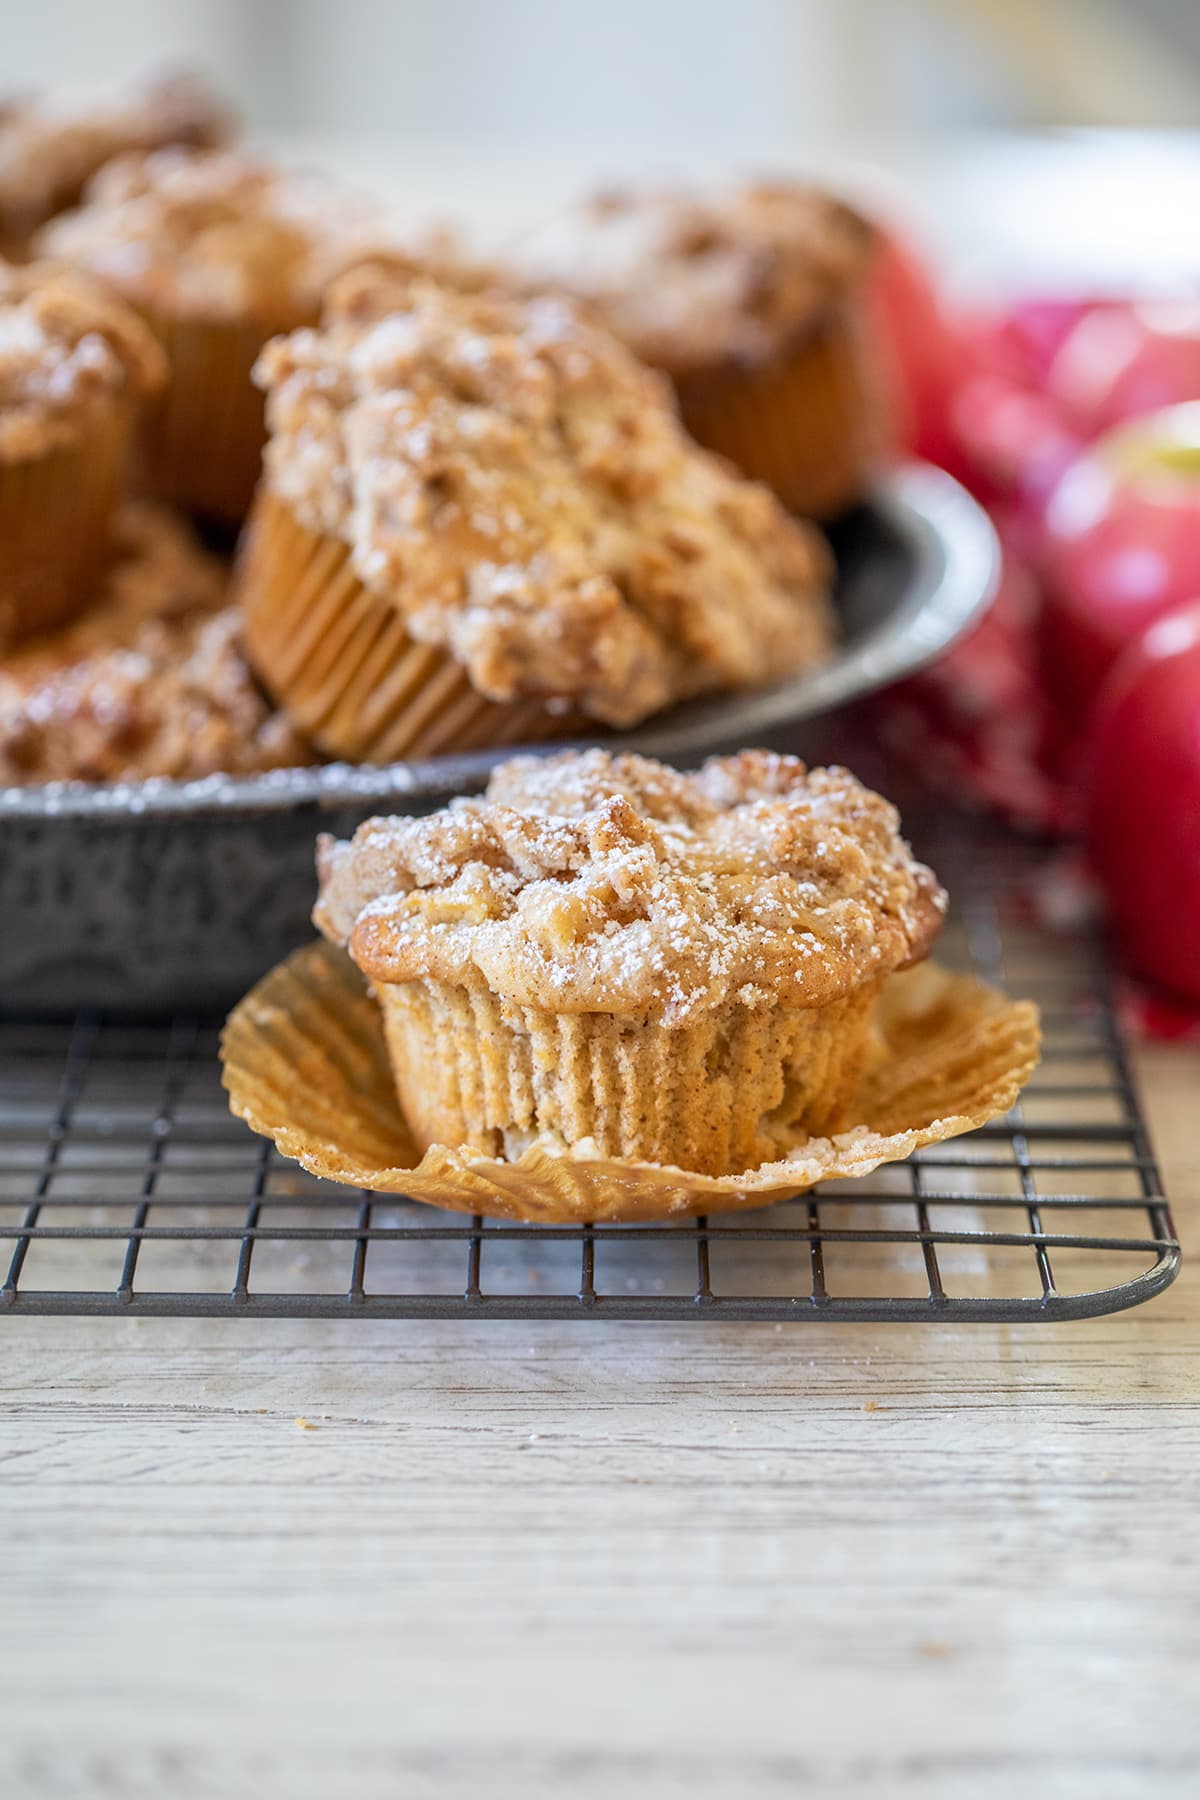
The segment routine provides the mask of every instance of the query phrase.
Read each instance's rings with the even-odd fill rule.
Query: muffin
[[[927,956],[941,924],[946,896],[899,835],[897,812],[840,768],[809,770],[795,758],[747,751],[685,775],[645,758],[591,751],[509,761],[494,773],[485,798],[461,800],[426,818],[371,819],[348,842],[320,841],[317,926],[346,949],[377,995],[400,1102],[418,1145],[464,1146],[513,1161],[535,1143],[555,1150],[665,1164],[716,1177],[751,1170],[843,1125],[869,1046],[873,1008],[886,976]]]
[[[141,403],[161,384],[164,372],[161,350],[138,316],[94,284],[69,271],[42,264],[0,265],[0,649],[32,632],[48,629],[69,617],[87,600],[107,555],[111,521],[121,493],[128,441]]]
[[[825,518],[839,513],[862,494],[882,438],[879,398],[862,319],[861,289],[874,253],[872,226],[842,202],[814,188],[781,182],[752,185],[722,196],[668,190],[601,195],[514,245],[505,261],[507,275],[526,286],[562,288],[580,299],[642,359],[669,374],[685,423],[697,442],[730,458],[747,476],[767,482],[787,507],[801,515]]]
[[[88,180],[106,162],[120,153],[150,150],[168,145],[217,146],[235,135],[234,118],[197,77],[184,73],[151,78],[110,102],[85,107],[54,96],[19,97],[0,102],[0,239],[9,255],[19,254],[33,232],[57,213],[76,204]]]
[[[158,505],[130,504],[118,514],[111,557],[87,614],[69,626],[30,641],[0,662],[0,784],[35,785],[58,780],[113,781],[165,776],[184,779],[310,764],[314,753],[262,698],[239,652],[237,612],[228,604],[226,568],[199,546],[184,520]]]
[[[37,239],[43,250],[78,265],[108,284],[141,313],[165,347],[170,374],[160,405],[149,417],[144,449],[145,479],[152,492],[211,518],[238,524],[246,512],[260,470],[264,431],[262,397],[250,379],[255,359],[270,336],[315,321],[329,279],[370,251],[404,252],[377,204],[320,177],[285,171],[243,153],[169,149],[145,155],[116,158],[88,186],[82,208],[55,221]]]
[[[368,761],[566,736],[583,721],[625,728],[690,695],[759,684],[821,660],[831,642],[828,553],[816,532],[788,518],[766,489],[743,482],[692,444],[680,428],[663,381],[564,299],[459,291],[366,268],[347,277],[331,295],[323,326],[271,343],[256,370],[268,393],[269,445],[237,579],[249,655],[262,680],[301,729],[330,755]]]

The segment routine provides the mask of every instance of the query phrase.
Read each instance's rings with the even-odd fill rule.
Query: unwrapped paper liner
[[[434,1146],[421,1158],[396,1099],[378,1007],[346,954],[320,941],[297,952],[265,976],[231,1013],[222,1038],[223,1077],[233,1112],[314,1175],[358,1187],[397,1193],[451,1210],[540,1223],[638,1221],[762,1206],[831,1179],[862,1176],[925,1145],[963,1134],[1006,1112],[1038,1062],[1038,1012],[1030,1002],[1013,1002],[971,977],[956,975],[930,963],[889,979],[879,1004],[873,1045],[854,1110],[862,1122],[833,1137],[807,1139],[785,1158],[732,1177],[709,1177],[662,1165],[603,1159],[577,1144],[570,1153],[535,1141],[516,1161],[489,1159],[476,1151]]]

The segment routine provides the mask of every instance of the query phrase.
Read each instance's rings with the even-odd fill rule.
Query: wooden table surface
[[[1151,1306],[1089,1323],[1026,1328],[208,1323],[27,1319],[0,1334],[0,1795],[170,1800],[371,1800],[384,1795],[832,1795],[864,1800],[1011,1800],[1014,1792],[1067,1800],[1191,1800],[1200,1790],[1200,1349],[1194,1262]],[[1200,1054],[1158,1048],[1137,1059],[1152,1126],[1184,1244],[1200,1242]]]
[[[574,1794],[946,1796],[1194,1796],[1200,1789],[1200,1344],[1194,1264],[1149,1307],[1091,1323],[1019,1328],[211,1323],[31,1319],[6,1324],[0,1345],[0,1531],[4,1547],[0,1653],[0,1791],[10,1800],[47,1796],[192,1797]],[[1200,1234],[1200,1056],[1157,1049],[1140,1058],[1153,1125],[1185,1243]]]

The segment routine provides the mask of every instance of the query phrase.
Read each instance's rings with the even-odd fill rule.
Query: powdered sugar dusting
[[[51,222],[37,237],[40,250],[84,266],[136,300],[203,317],[250,319],[262,323],[262,336],[316,318],[325,288],[338,274],[371,257],[407,270],[435,267],[447,279],[459,265],[458,251],[447,231],[435,229],[415,238],[375,198],[308,171],[281,168],[247,151],[168,148],[113,158],[89,184],[84,206]]]
[[[483,800],[461,800],[428,818],[368,820],[351,842],[321,841],[318,923],[374,980],[460,979],[475,968],[503,998],[564,1011],[606,1011],[681,1024],[735,996],[744,1005],[822,1006],[867,979],[923,957],[937,932],[945,896],[900,836],[896,811],[842,769],[808,770],[797,759],[759,751],[710,761],[696,774],[681,774],[649,759],[594,750],[514,760],[496,769]]]
[[[139,396],[162,381],[166,365],[156,341],[132,311],[84,277],[50,264],[9,265],[0,261],[0,456],[27,459],[79,438],[97,402],[122,391]]]
[[[132,502],[118,514],[112,558],[89,612],[73,624],[11,650],[0,669],[0,782],[24,786],[76,780],[107,781],[168,777],[184,780],[302,765],[313,761],[313,752],[260,694],[239,651],[237,611],[227,602],[225,570],[199,546],[183,521],[164,507]],[[136,790],[125,804],[138,804]]]
[[[874,238],[867,223],[832,195],[792,182],[759,183],[726,194],[646,189],[605,193],[542,226],[512,248],[506,260],[507,272],[520,282],[556,287],[583,298],[645,360],[676,373],[716,360],[764,360],[805,326],[865,267]]]
[[[74,203],[88,178],[117,154],[169,144],[213,145],[233,135],[234,119],[196,76],[175,74],[143,81],[127,93],[87,107],[53,95],[37,95],[18,100],[7,98],[0,107],[0,228],[9,239],[21,239],[63,207]]]
[[[401,610],[411,638],[449,649],[485,697],[504,702],[535,696],[568,702],[611,724],[625,727],[688,695],[755,685],[822,660],[831,642],[827,551],[815,531],[786,515],[767,491],[741,479],[687,440],[659,378],[562,299],[458,291],[368,270],[349,275],[331,295],[324,328],[273,341],[260,359],[256,376],[268,390],[267,480],[306,526],[349,543],[359,578]]]

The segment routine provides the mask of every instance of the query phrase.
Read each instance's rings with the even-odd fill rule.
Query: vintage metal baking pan
[[[373,810],[424,811],[481,786],[498,754],[476,753],[380,767],[327,766],[244,778],[0,789],[0,1008],[56,1012],[89,1005],[141,1009],[217,1005],[232,999],[311,932],[314,838],[322,829],[344,835]],[[610,742],[687,765],[714,751],[764,743],[818,757],[822,720],[841,707],[917,670],[968,629],[994,592],[999,551],[988,519],[960,486],[940,471],[913,463],[882,477],[871,499],[834,529],[841,648],[823,669],[753,693],[692,704]]]

